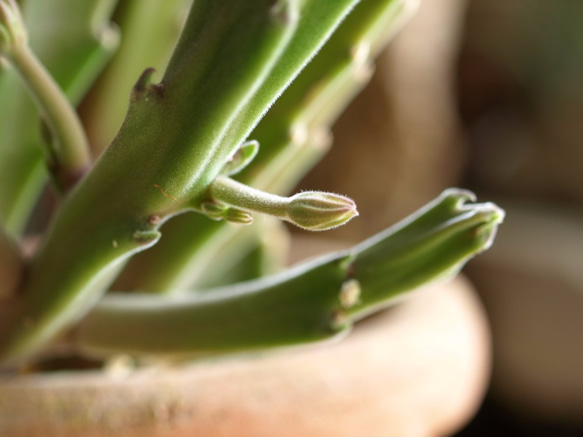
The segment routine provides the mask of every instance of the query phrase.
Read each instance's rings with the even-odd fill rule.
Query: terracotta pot
[[[489,335],[481,307],[467,281],[457,278],[453,282],[430,287],[403,303],[360,324],[350,336],[340,343],[200,363],[186,367],[141,370],[121,378],[103,373],[70,373],[24,376],[0,381],[0,435],[8,437],[74,437],[121,436],[125,437],[194,436],[280,437],[429,436],[451,434],[470,418],[482,396],[489,374]]]

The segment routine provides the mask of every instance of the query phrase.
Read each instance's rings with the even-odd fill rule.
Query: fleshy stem
[[[355,203],[347,197],[331,193],[317,192],[302,192],[290,197],[285,197],[258,190],[226,177],[218,176],[209,187],[209,192],[213,200],[226,203],[239,208],[258,212],[274,216],[281,219],[286,220],[304,229],[315,231],[331,229],[347,222],[358,215]]]
[[[400,223],[348,250],[325,256],[295,267],[280,274],[215,290],[204,295],[183,295],[172,298],[142,294],[112,294],[105,297],[81,323],[77,332],[77,343],[82,352],[101,357],[122,353],[154,357],[190,357],[202,354],[214,354],[311,342],[332,338],[347,332],[353,323],[400,300],[405,294],[429,282],[450,277],[475,255],[489,248],[505,213],[492,203],[475,203],[473,194],[463,190],[449,189],[431,203]]]
[[[318,53],[270,109],[248,138],[258,140],[261,148],[251,164],[235,175],[235,179],[250,186],[276,194],[288,194],[299,180],[326,152],[332,140],[328,127],[337,117],[340,111],[368,81],[373,70],[372,61],[394,32],[414,11],[418,0],[364,0],[358,4]],[[122,288],[164,293],[197,289],[199,284],[206,283],[204,277],[207,272],[227,271],[233,267],[229,263],[233,258],[227,255],[242,247],[236,233],[249,232],[249,228],[224,226],[201,217],[178,218],[166,226],[163,238],[155,248],[137,255],[131,262],[131,269],[124,272],[125,278],[130,278]],[[325,2],[321,0],[303,2],[299,28],[312,35],[322,17],[328,15],[320,10],[337,8],[341,2]],[[291,58],[295,50],[301,50],[306,46],[300,35],[287,48],[284,57]],[[225,137],[231,139],[242,125],[235,123],[230,126],[233,134]],[[241,111],[239,121],[247,120],[252,111]],[[225,242],[231,237],[234,247]],[[222,174],[234,174],[224,170]]]
[[[67,98],[42,64],[31,50],[28,44],[28,36],[18,6],[14,0],[0,0],[0,56],[6,59],[20,76],[43,115],[56,144],[49,148],[49,167],[59,191],[66,192],[78,181],[88,169],[91,162],[87,138],[77,115]]]
[[[146,71],[134,88],[126,121],[116,138],[88,174],[63,202],[40,249],[37,253],[22,286],[22,298],[11,319],[3,323],[6,327],[0,335],[0,360],[16,362],[41,347],[83,316],[105,292],[125,261],[137,252],[155,245],[160,236],[158,229],[165,220],[187,209],[190,199],[204,198],[209,184],[218,176],[234,147],[219,147],[220,138],[237,112],[268,75],[295,31],[297,22],[297,8],[294,0],[286,0],[288,20],[271,12],[272,0],[256,0],[244,2],[237,0],[197,0],[192,5],[187,23],[161,83],[150,84],[151,69]]]

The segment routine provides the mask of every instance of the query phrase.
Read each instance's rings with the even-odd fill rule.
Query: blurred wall
[[[493,199],[507,210],[507,218],[492,249],[472,262],[467,271],[479,290],[490,317],[494,341],[492,395],[494,399],[525,422],[575,428],[583,435],[583,247],[583,40],[583,2],[568,0],[472,0],[467,14],[458,71],[457,92],[460,111],[468,137],[469,158],[466,183],[483,197]],[[545,435],[560,435],[553,431]]]

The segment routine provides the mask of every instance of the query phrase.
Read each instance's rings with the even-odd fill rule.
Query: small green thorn
[[[222,170],[221,173],[228,176],[236,174],[243,170],[249,164],[253,161],[259,150],[259,143],[254,140],[252,141],[244,142],[241,146],[237,148],[233,154],[229,158]]]
[[[477,198],[475,194],[468,190],[456,188],[447,188],[440,196],[440,198],[447,199],[453,204],[454,208],[458,209],[463,208],[466,202],[476,202]]]
[[[131,101],[137,101],[141,99],[147,91],[152,91],[156,94],[160,95],[163,90],[163,84],[152,84],[151,80],[153,75],[157,71],[153,68],[146,68],[142,73],[138,79],[132,90]]]

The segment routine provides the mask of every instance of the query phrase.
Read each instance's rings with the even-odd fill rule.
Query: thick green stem
[[[80,325],[78,343],[81,350],[91,355],[103,356],[126,353],[142,356],[182,356],[231,352],[246,349],[273,347],[322,340],[346,331],[352,323],[373,312],[392,304],[406,293],[424,284],[456,273],[469,259],[489,247],[503,218],[503,212],[493,204],[464,204],[471,196],[463,190],[448,190],[437,199],[409,218],[380,234],[349,250],[326,256],[272,277],[220,289],[201,296],[184,295],[169,297],[146,295],[117,295],[105,297]]]
[[[353,305],[345,309],[346,316],[356,321],[386,306],[387,301],[399,296],[405,291],[415,289],[431,280],[438,280],[449,277],[459,272],[468,259],[486,250],[492,245],[498,226],[504,220],[504,211],[492,203],[474,204],[475,196],[471,192],[455,189],[448,189],[442,195],[402,222],[376,235],[355,247],[358,254],[351,268],[351,278],[357,282],[360,292]]]
[[[115,20],[123,36],[116,54],[96,83],[91,89],[89,96],[82,108],[84,122],[94,150],[99,153],[109,145],[123,122],[128,103],[128,91],[133,85],[136,79],[146,68],[153,67],[162,72],[169,59],[180,33],[191,0],[124,0],[115,12]]]
[[[335,323],[334,307],[338,308],[338,291],[345,277],[345,270],[348,259],[344,253],[323,263],[313,264],[289,271],[286,275],[219,291],[194,299],[189,295],[167,299],[137,295],[133,297],[121,295],[108,297],[100,303],[81,325],[78,339],[81,350],[92,355],[107,356],[115,351],[139,355],[171,356],[244,350],[322,340],[341,333],[346,327]]]
[[[42,345],[84,315],[106,290],[121,264],[135,253],[156,243],[159,237],[158,229],[165,219],[188,209],[195,198],[203,199],[210,183],[216,178],[236,145],[229,148],[220,146],[220,138],[235,115],[268,75],[295,31],[295,1],[283,1],[284,10],[274,13],[272,0],[257,0],[243,3],[237,0],[197,0],[193,5],[184,32],[161,84],[149,84],[151,72],[147,71],[135,86],[129,111],[122,130],[91,171],[65,201],[56,217],[45,242],[34,261],[26,282],[20,308],[0,339],[0,354],[4,360],[20,358]]]
[[[365,85],[372,71],[371,61],[399,26],[410,14],[417,2],[413,0],[362,0],[354,9],[318,53],[280,97],[249,136],[260,143],[259,153],[252,163],[234,178],[254,188],[279,194],[287,194],[300,179],[327,151],[331,142],[329,126],[354,95]],[[225,268],[221,262],[231,250],[238,250],[240,246],[230,248],[224,239],[237,240],[235,233],[244,230],[207,223],[202,217],[189,220],[182,218],[168,223],[162,241],[152,250],[137,256],[131,263],[131,270],[125,276],[128,288],[164,293],[196,287],[210,266],[215,270]],[[307,31],[312,36],[326,30],[318,25],[325,22],[342,9],[341,1],[333,3],[320,0],[307,0],[302,6],[298,33]],[[242,111],[231,127],[225,139],[239,138],[243,126],[253,126],[253,106],[271,94],[262,90],[257,92],[257,98],[251,101],[249,110]],[[291,59],[307,47],[301,36],[296,36],[283,54]],[[285,78],[283,65],[272,72],[274,80]]]

